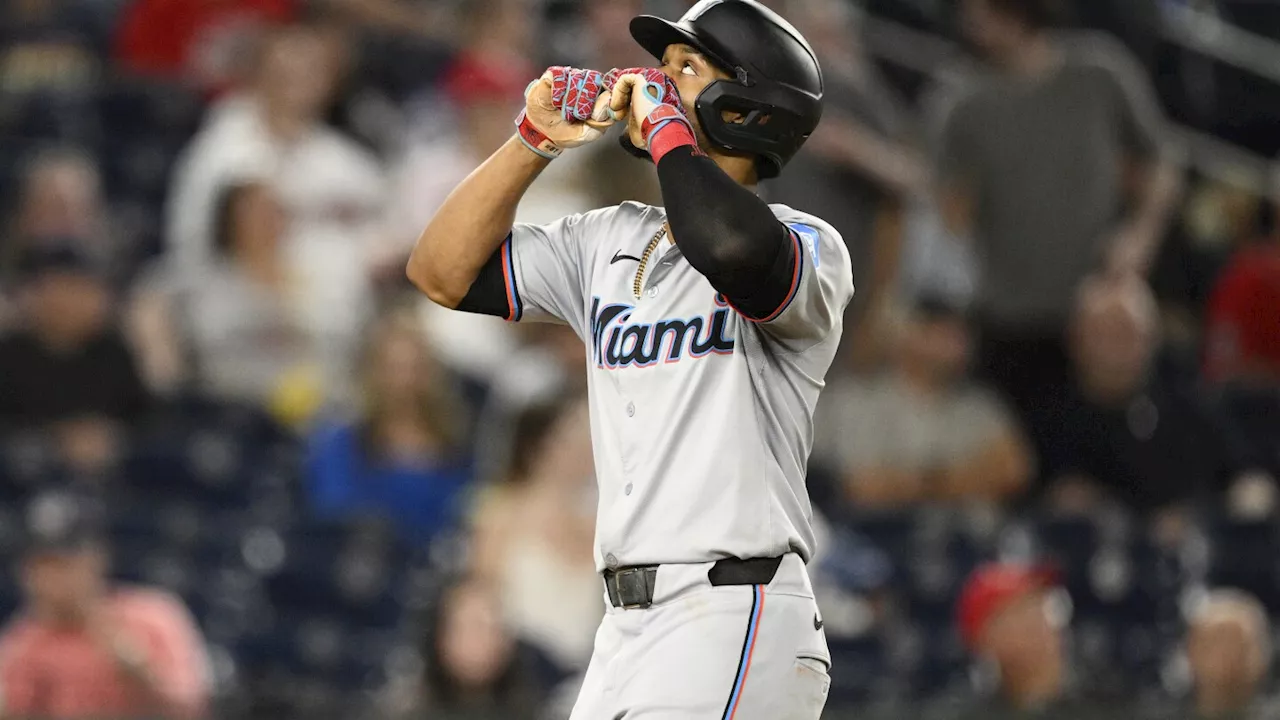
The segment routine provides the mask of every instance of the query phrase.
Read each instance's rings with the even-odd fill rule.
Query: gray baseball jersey
[[[791,228],[797,260],[788,299],[770,316],[757,322],[740,315],[681,255],[678,244],[651,258],[638,284],[640,256],[666,218],[662,208],[629,202],[541,225],[517,224],[501,251],[511,319],[560,321],[571,325],[587,346],[590,412],[599,497],[595,550],[598,569],[669,563],[697,563],[729,557],[771,557],[794,551],[807,561],[813,550],[811,508],[805,485],[806,467],[812,444],[814,407],[840,340],[842,315],[854,292],[849,254],[839,234],[823,220],[782,205],[770,205],[776,217]]]

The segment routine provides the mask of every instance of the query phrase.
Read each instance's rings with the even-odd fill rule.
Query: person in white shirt
[[[312,333],[327,336],[331,345],[354,347],[369,304],[371,265],[381,252],[379,245],[385,235],[385,177],[378,159],[351,139],[322,123],[321,114],[332,92],[335,66],[321,34],[304,25],[282,29],[264,41],[251,86],[217,105],[175,169],[166,230],[166,244],[176,266],[183,274],[206,270],[213,258],[213,227],[216,199],[223,187],[248,181],[265,181],[279,197],[290,220],[282,250]]]

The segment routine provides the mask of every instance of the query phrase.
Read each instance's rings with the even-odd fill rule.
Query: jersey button
[[[629,402],[625,409],[626,415],[629,417],[633,417],[635,413],[635,406],[633,402]]]
[[[615,555],[608,553],[605,558],[605,563],[607,567],[612,570],[618,568],[618,561]]]
[[[624,488],[624,494],[628,496],[631,494],[633,487],[633,483],[628,483]]]
[[[655,286],[650,288],[646,291],[646,295],[650,298],[653,298],[657,296],[658,292],[658,288]]]

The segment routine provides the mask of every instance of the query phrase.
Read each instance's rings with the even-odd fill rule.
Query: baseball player
[[[703,0],[675,23],[644,15],[631,21],[631,35],[662,64],[607,73],[554,67],[529,86],[515,135],[454,190],[420,237],[406,272],[434,302],[464,311],[566,323],[585,341],[589,358],[589,400],[599,499],[594,553],[608,604],[572,720],[814,720],[820,716],[829,686],[829,655],[806,567],[815,544],[805,480],[815,404],[840,339],[842,313],[854,293],[850,261],[842,239],[826,222],[783,205],[767,205],[754,191],[759,180],[776,176],[818,124],[822,100],[822,74],[809,44],[784,19],[752,0]],[[656,166],[665,208],[628,202],[538,226],[513,222],[522,195],[559,153],[597,139],[608,121],[626,122],[623,146]]]

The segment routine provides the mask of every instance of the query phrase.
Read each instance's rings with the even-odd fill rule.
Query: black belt
[[[643,609],[652,605],[658,565],[622,568],[617,570],[607,570],[602,574],[611,606],[628,609]],[[738,559],[730,558],[718,561],[708,570],[708,580],[712,586],[760,585],[771,583],[778,569],[783,556],[769,558]]]

